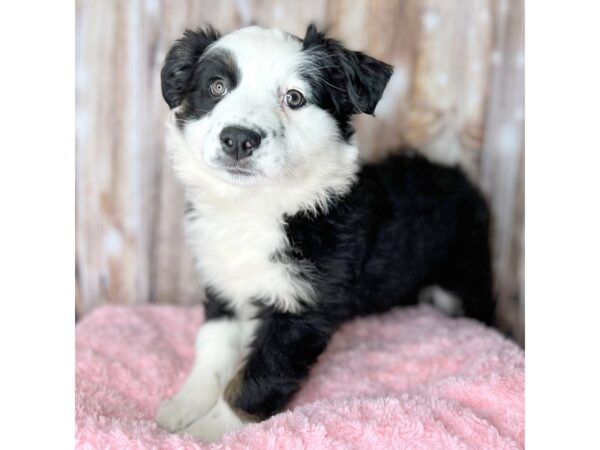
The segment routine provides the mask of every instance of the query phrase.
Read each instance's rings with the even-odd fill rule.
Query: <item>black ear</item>
[[[193,70],[199,59],[202,54],[209,45],[220,38],[220,33],[208,25],[205,29],[189,30],[185,31],[183,37],[176,41],[170,49],[166,57],[161,73],[161,85],[163,97],[171,109],[179,105],[182,101],[187,91]]]
[[[341,107],[344,100],[350,104],[343,109],[352,114],[361,113],[373,114],[374,111],[393,72],[392,66],[369,56],[361,52],[346,49],[339,41],[325,37],[324,33],[317,31],[315,24],[310,24],[307,29],[303,44],[303,50],[313,52],[316,56],[315,61],[319,61],[316,67],[322,67],[327,73],[329,81],[338,91],[342,91],[346,98],[332,99]],[[334,95],[339,97],[339,93]]]

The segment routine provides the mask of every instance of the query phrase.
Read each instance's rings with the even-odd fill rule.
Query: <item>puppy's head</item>
[[[254,27],[245,28],[222,37],[212,28],[187,32],[170,49],[161,73],[163,95],[172,111],[171,133],[176,140],[171,149],[178,172],[183,173],[187,182],[209,178],[213,182],[246,187],[265,184],[283,186],[287,183],[318,178],[326,189],[326,178],[345,173],[346,179],[356,166],[357,150],[353,142],[352,116],[359,113],[372,114],[392,73],[392,67],[362,53],[346,49],[338,42],[326,37],[310,25],[303,40],[281,31]]]

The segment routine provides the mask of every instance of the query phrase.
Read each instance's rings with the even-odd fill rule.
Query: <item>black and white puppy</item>
[[[185,217],[187,234],[206,293],[206,321],[197,334],[195,366],[178,394],[160,405],[156,418],[160,427],[212,441],[248,422],[263,420],[283,409],[339,325],[356,316],[385,311],[397,305],[415,304],[423,288],[437,286],[461,299],[463,312],[488,324],[493,321],[487,210],[485,202],[459,170],[435,165],[418,156],[393,157],[381,164],[360,166],[351,118],[358,113],[372,114],[392,73],[392,67],[362,53],[348,50],[310,25],[303,39],[278,30],[248,27],[222,37],[213,28],[188,32],[170,48],[162,72],[162,93],[171,110],[167,143],[174,168],[185,189],[188,205]]]

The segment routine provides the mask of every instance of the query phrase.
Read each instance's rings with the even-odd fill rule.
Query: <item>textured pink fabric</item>
[[[202,307],[189,309],[167,306],[117,307],[101,307],[80,322],[76,329],[76,442],[78,448],[243,449],[433,449],[511,449],[524,447],[524,354],[518,347],[492,330],[467,319],[449,319],[427,306],[393,310],[386,314],[356,320],[339,330],[311,373],[310,378],[293,400],[288,411],[224,437],[222,441],[209,445],[162,431],[152,422],[159,401],[177,392],[193,362],[195,334],[204,317]]]

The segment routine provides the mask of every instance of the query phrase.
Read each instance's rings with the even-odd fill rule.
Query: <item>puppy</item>
[[[212,28],[188,31],[170,48],[161,73],[163,97],[172,111],[168,126],[168,147],[175,172],[185,188],[188,205],[185,215],[186,231],[206,293],[206,319],[197,336],[195,366],[178,394],[160,405],[155,421],[164,429],[189,434],[209,442],[248,423],[263,420],[282,410],[295,392],[339,325],[357,316],[385,311],[395,306],[417,303],[421,290],[434,285],[460,299],[464,313],[489,325],[493,320],[488,233],[488,211],[482,197],[459,170],[435,165],[418,156],[398,156],[376,165],[360,165],[351,119],[357,113],[373,114],[392,73],[392,66],[359,52],[348,50],[310,25],[303,39],[278,30],[250,27],[222,36]]]

